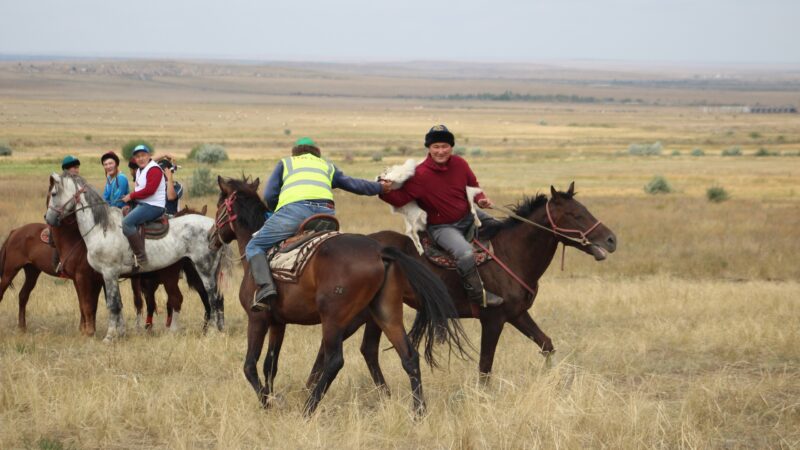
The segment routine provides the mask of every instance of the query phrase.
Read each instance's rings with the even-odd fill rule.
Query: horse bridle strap
[[[580,243],[585,246],[591,245],[587,237],[592,231],[598,227],[602,223],[599,220],[585,231],[574,229],[570,229],[558,227],[555,223],[552,217],[549,206],[551,202],[548,200],[545,207],[548,219],[553,230],[564,233],[574,233],[579,234],[581,238]]]
[[[50,210],[51,208],[59,214],[59,219],[62,219],[72,214],[76,213],[80,209],[76,209],[67,214],[63,214],[65,210],[70,203],[74,203],[77,205],[81,204],[80,200],[80,196],[87,190],[87,185],[82,185],[76,192],[72,197],[59,207],[50,206]],[[88,205],[85,207],[89,207],[92,205]]]
[[[515,219],[543,230],[550,232],[567,240],[574,242],[583,246],[588,246],[592,244],[587,239],[588,234],[598,227],[602,221],[598,221],[586,231],[575,230],[558,227],[553,220],[550,211],[549,206],[550,200],[546,204],[546,211],[550,227],[546,227],[521,216],[520,216],[510,209],[496,205],[491,206],[492,209],[498,210]],[[577,233],[581,235],[580,239],[563,233]]]

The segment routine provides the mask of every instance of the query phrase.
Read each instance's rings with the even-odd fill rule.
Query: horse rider
[[[61,167],[64,174],[79,176],[80,168],[80,160],[72,155],[68,155],[63,158]],[[48,233],[48,244],[53,247],[52,264],[56,274],[61,274],[61,266],[60,257],[54,243],[51,233]]]
[[[250,266],[250,270],[258,287],[251,308],[254,312],[269,308],[269,302],[278,296],[271,274],[266,252],[276,244],[295,234],[300,224],[309,217],[316,214],[335,215],[335,205],[333,199],[333,188],[339,188],[355,194],[372,196],[389,191],[390,182],[377,182],[348,177],[338,168],[322,157],[320,149],[312,139],[304,137],[297,140],[289,157],[281,159],[276,165],[265,187],[264,200],[270,210],[274,212],[247,245],[245,253]]]
[[[414,200],[427,214],[427,232],[436,244],[453,255],[456,261],[456,267],[469,300],[482,306],[496,306],[504,303],[502,298],[485,290],[474,259],[472,244],[466,240],[465,235],[474,224],[474,219],[466,192],[466,186],[479,187],[477,179],[466,160],[457,155],[452,155],[455,142],[454,135],[443,125],[436,125],[426,134],[424,144],[428,151],[426,159],[416,167],[415,174],[405,182],[401,188],[382,194],[379,198],[396,207],[400,207]],[[494,203],[482,192],[474,196],[473,200],[480,208],[489,208]],[[478,209],[478,218],[491,220],[491,216]]]
[[[133,157],[138,167],[136,172],[134,192],[125,195],[121,200],[126,203],[135,200],[137,205],[124,217],[122,224],[123,233],[127,238],[135,256],[134,267],[137,268],[147,261],[144,239],[138,232],[138,226],[147,222],[155,220],[164,215],[166,200],[166,182],[164,172],[151,157],[151,149],[146,145],[142,144],[135,147],[133,151]]]
[[[165,155],[158,159],[157,163],[164,173],[166,178],[166,187],[167,197],[165,205],[166,213],[170,218],[175,216],[179,210],[179,202],[183,195],[184,190],[181,184],[174,180],[174,173],[179,168],[175,162],[175,158],[171,155]]]
[[[129,193],[129,186],[127,178],[119,169],[119,158],[114,151],[109,151],[101,156],[101,163],[105,172],[106,178],[106,182],[103,194],[103,199],[111,206],[121,208],[126,204],[121,200],[125,195]]]

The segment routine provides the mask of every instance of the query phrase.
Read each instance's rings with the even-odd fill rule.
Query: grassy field
[[[620,249],[603,263],[569,250],[564,273],[555,264],[544,277],[532,314],[559,350],[551,367],[546,366],[536,347],[510,326],[500,340],[491,385],[479,387],[475,361],[452,360],[445,370],[423,371],[430,413],[420,423],[411,420],[408,382],[393,351],[380,356],[393,394],[387,399],[374,390],[358,349],[360,332],[345,344],[345,365],[314,418],[303,420],[304,383],[319,344],[319,327],[290,327],[284,344],[274,409],[263,411],[241,373],[246,343],[246,322],[237,300],[238,281],[226,284],[227,331],[200,335],[201,304],[193,292],[185,296],[182,333],[165,332],[162,314],[153,333],[130,329],[129,337],[112,346],[78,336],[78,307],[71,284],[42,276],[28,306],[28,334],[16,332],[16,290],[9,290],[0,306],[0,448],[651,448],[800,448],[800,156],[800,124],[795,115],[757,115],[708,112],[690,102],[797,103],[796,80],[778,74],[758,84],[753,74],[741,73],[741,85],[697,89],[675,82],[668,88],[597,84],[598,79],[662,80],[680,77],[677,71],[657,74],[622,68],[564,70],[509,67],[505,80],[487,68],[473,68],[485,78],[460,76],[458,70],[409,72],[405,67],[231,66],[129,62],[116,64],[83,63],[90,71],[70,73],[70,64],[42,63],[40,73],[12,63],[0,63],[0,139],[15,149],[11,157],[0,157],[0,238],[20,224],[42,221],[48,176],[67,152],[82,157],[82,173],[99,188],[103,184],[98,155],[133,138],[147,138],[161,151],[183,156],[198,142],[222,142],[233,160],[210,168],[215,175],[265,177],[298,135],[311,135],[347,174],[371,179],[386,165],[425,155],[421,137],[433,122],[450,125],[485,190],[502,205],[575,181],[579,200],[618,235]],[[593,104],[438,100],[397,96],[429,96],[436,86],[454,93],[498,92],[553,93],[645,99],[643,104]],[[346,231],[401,230],[401,221],[376,199],[338,193],[338,214]],[[664,145],[663,155],[646,157],[627,155],[628,144],[658,142]],[[655,175],[662,175],[674,186],[671,194],[647,195],[642,187]],[[732,197],[719,205],[705,200],[706,189],[722,185]],[[132,308],[128,286],[123,285],[124,313],[132,327]],[[191,206],[215,205],[215,197],[186,198]],[[179,180],[188,181],[196,163],[182,162]],[[478,323],[465,321],[470,338],[479,342]],[[722,149],[739,146],[744,156],[722,157]],[[104,332],[106,313],[101,304],[97,327]],[[755,157],[760,147],[783,156]],[[702,148],[707,156],[690,156],[693,148]],[[299,92],[328,93],[320,96],[290,95]],[[229,280],[241,279],[238,267]]]

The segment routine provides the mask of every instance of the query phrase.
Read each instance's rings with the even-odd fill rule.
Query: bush
[[[721,154],[723,156],[739,156],[743,155],[741,149],[737,146],[735,147],[731,147],[723,150]]]
[[[705,152],[700,148],[694,148],[691,152],[691,156],[704,156],[705,154]]]
[[[541,126],[547,126],[547,124],[548,124],[546,120],[542,119],[540,120],[539,120],[538,124]]]
[[[5,143],[0,143],[0,156],[11,156],[13,152],[9,145]]]
[[[771,152],[765,148],[761,148],[753,154],[755,155],[753,156],[759,157],[774,156],[778,156],[778,152]]]
[[[211,164],[215,164],[221,161],[226,161],[229,159],[226,151],[223,146],[216,144],[209,144],[205,143],[194,147],[190,152],[188,156],[189,159],[202,163]]]
[[[288,136],[291,135],[291,129],[284,129],[284,131],[283,129],[284,135]]]
[[[92,140],[92,135],[85,135],[84,139],[86,140],[84,141],[91,142]]]
[[[749,135],[751,139],[758,139],[762,137],[760,133],[753,131],[755,132],[751,132]]]
[[[671,156],[680,156],[681,154],[682,153],[678,150],[674,150],[671,152]]]
[[[729,196],[727,192],[723,187],[719,186],[712,186],[707,190],[706,195],[708,200],[712,202],[719,203],[729,199]]]
[[[650,156],[661,155],[663,147],[661,142],[655,142],[652,144],[630,144],[628,150],[628,154],[638,156]]]
[[[645,192],[649,194],[657,194],[668,193],[672,192],[671,186],[663,176],[655,176],[648,184],[644,186]]]
[[[399,146],[397,150],[399,154],[404,156],[409,154],[410,152],[411,154],[411,148],[407,146]]]
[[[378,162],[382,161],[383,157],[383,153],[381,152],[376,152],[372,154],[372,161],[377,162]]]
[[[191,185],[189,191],[190,195],[195,196],[204,196],[213,194],[217,192],[217,184],[215,179],[211,174],[210,169],[206,168],[197,168],[192,172]]]
[[[456,146],[453,151],[453,153],[459,156],[465,156],[467,151],[465,147],[461,146]]]
[[[481,148],[475,147],[477,148],[472,148],[470,151],[470,155],[473,156],[483,156],[484,154],[484,153]]]
[[[124,162],[125,161],[129,160],[132,156],[133,149],[139,145],[145,145],[150,149],[152,153],[156,149],[148,142],[144,140],[140,139],[131,140],[122,146],[121,151]]]

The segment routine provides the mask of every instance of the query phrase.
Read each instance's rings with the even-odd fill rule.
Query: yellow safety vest
[[[283,206],[290,203],[306,200],[333,200],[332,182],[335,170],[333,164],[323,159],[310,154],[301,155],[282,159],[283,167],[282,185],[276,212]]]

